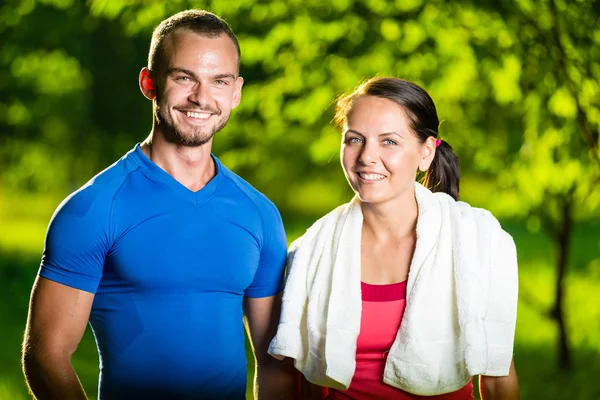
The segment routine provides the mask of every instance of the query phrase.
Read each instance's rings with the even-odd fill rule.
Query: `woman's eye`
[[[397,143],[395,141],[388,139],[386,139],[382,142],[386,145],[396,145]]]
[[[346,139],[346,143],[359,143],[363,141],[359,138],[355,137],[351,137]]]

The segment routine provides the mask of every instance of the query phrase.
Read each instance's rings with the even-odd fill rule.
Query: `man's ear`
[[[240,103],[242,94],[242,88],[244,81],[244,80],[241,76],[236,79],[236,80],[234,84],[234,90],[233,97],[232,108],[236,108]]]
[[[152,75],[152,73],[146,66],[140,71],[139,78],[139,85],[142,92],[145,97],[150,100],[154,100],[156,97],[156,83]]]

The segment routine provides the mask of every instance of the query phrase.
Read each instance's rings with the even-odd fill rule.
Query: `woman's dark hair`
[[[334,120],[339,127],[343,129],[355,101],[362,97],[373,96],[390,100],[399,105],[408,117],[411,128],[415,133],[422,144],[431,136],[438,138],[439,120],[434,102],[426,91],[414,83],[399,78],[377,77],[365,82],[352,92],[342,96],[337,102]],[[458,158],[447,141],[440,141],[436,149],[436,154],[430,167],[420,179],[421,183],[433,192],[443,192],[458,200],[460,175],[458,162]]]

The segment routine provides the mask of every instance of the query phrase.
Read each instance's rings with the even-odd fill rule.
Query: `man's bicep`
[[[255,272],[253,282],[245,289],[245,296],[253,298],[262,298],[275,295],[283,290],[284,282],[284,276],[287,253],[287,242],[286,235],[281,218],[276,208],[273,206],[266,210],[263,216],[263,225],[268,228],[263,231],[260,253],[260,259]]]
[[[71,355],[77,347],[85,331],[95,294],[81,290],[38,276],[34,284],[31,297],[25,340],[26,351],[33,347],[46,352]]]

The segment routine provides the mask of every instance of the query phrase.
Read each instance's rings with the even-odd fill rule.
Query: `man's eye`
[[[180,76],[182,77],[177,77],[176,79],[177,81],[186,82],[191,81],[189,77],[185,76]]]
[[[224,80],[216,80],[215,83],[219,86],[224,86],[228,84],[228,82]]]

